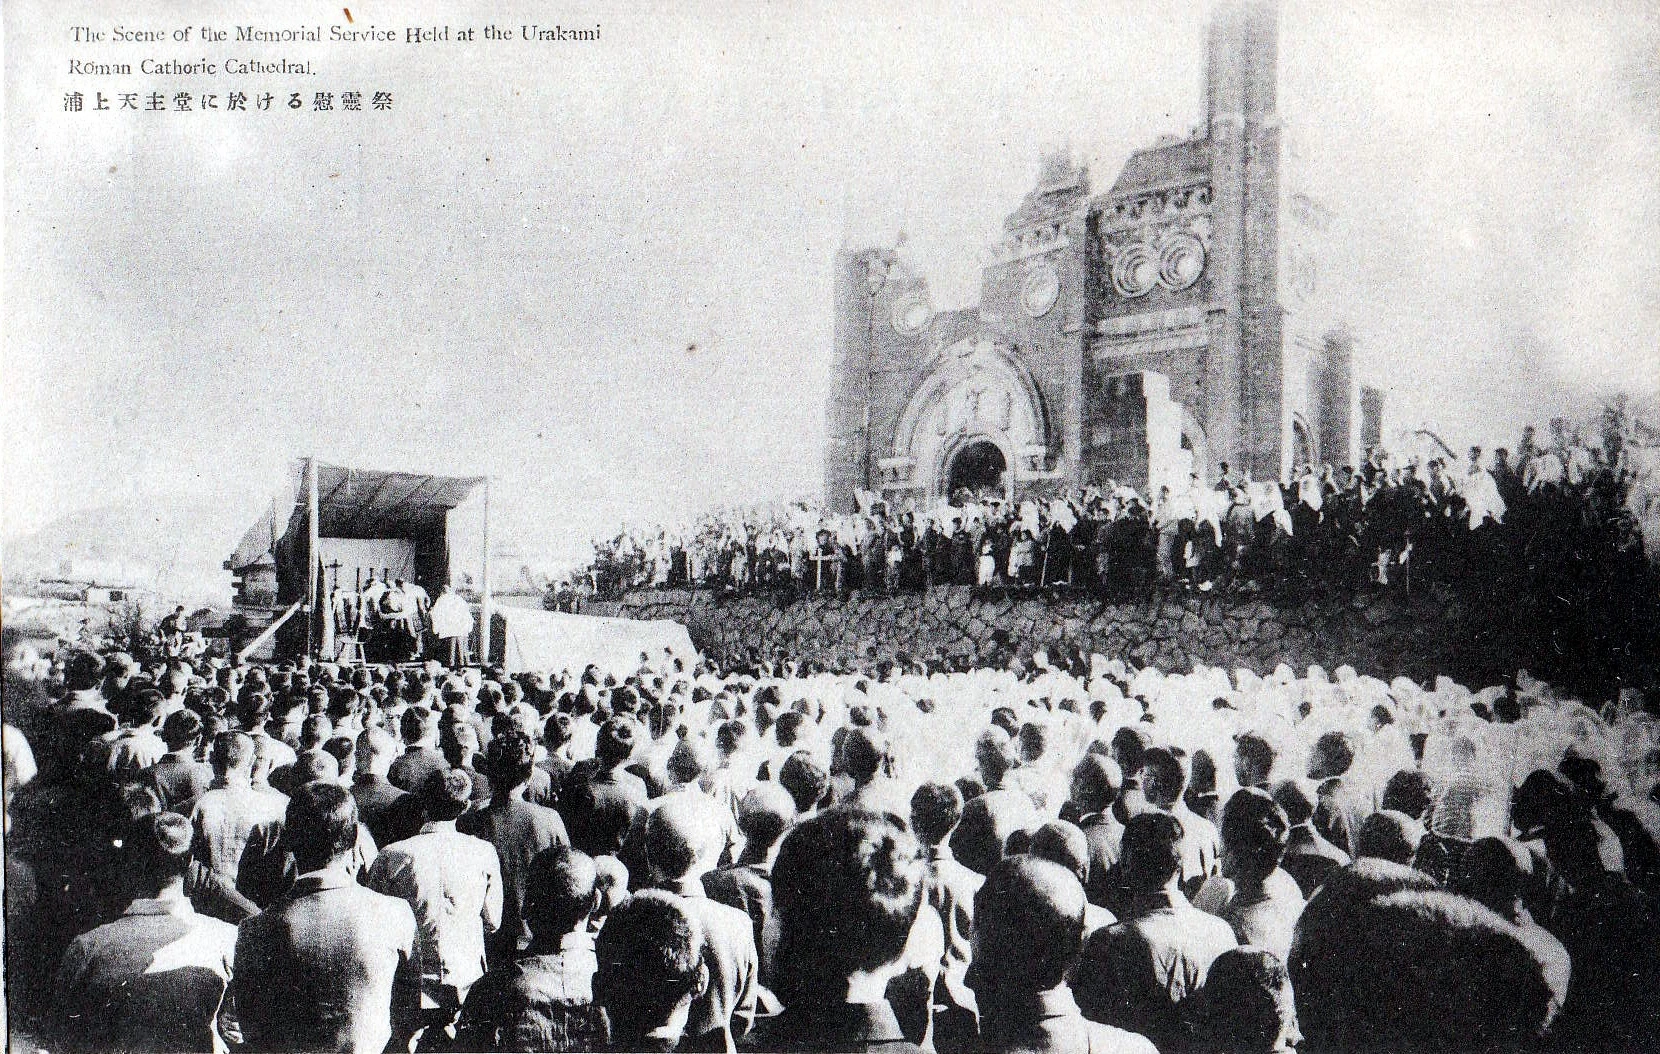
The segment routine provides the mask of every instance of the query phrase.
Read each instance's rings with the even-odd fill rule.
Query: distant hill
[[[8,593],[24,588],[43,577],[67,576],[150,589],[187,603],[226,604],[230,598],[230,576],[221,566],[245,527],[240,514],[209,505],[166,507],[112,505],[72,512],[34,531],[6,540],[3,555],[3,567]]]

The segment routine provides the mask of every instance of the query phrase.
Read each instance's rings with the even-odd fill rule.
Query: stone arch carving
[[[884,481],[887,486],[915,488],[940,497],[953,452],[972,440],[989,439],[1003,451],[1009,467],[1010,484],[1048,475],[1052,453],[1050,413],[1029,370],[1010,347],[981,332],[942,350],[937,367],[920,383],[908,401],[895,430],[892,456],[883,459]]]

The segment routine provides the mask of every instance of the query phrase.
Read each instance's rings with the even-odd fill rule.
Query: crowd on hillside
[[[7,647],[5,748],[7,1003],[15,1044],[30,1036],[48,1050],[784,1050],[1193,1052],[1650,1049],[1660,1021],[1659,723],[1643,712],[1596,711],[1533,681],[1479,691],[1311,670],[1167,675],[1095,656],[1032,654],[1015,669],[954,671],[912,662],[864,675],[777,664],[722,671],[693,656],[642,655],[638,670],[519,674],[425,666],[254,665],[176,658],[142,664],[108,648],[38,658]]]
[[[786,589],[843,593],[912,591],[943,584],[1091,590],[1110,596],[1137,595],[1158,582],[1180,582],[1200,590],[1235,587],[1293,588],[1321,581],[1353,589],[1368,581],[1401,589],[1486,575],[1493,566],[1607,550],[1630,553],[1640,565],[1642,537],[1625,497],[1632,472],[1616,430],[1588,442],[1558,425],[1548,442],[1526,429],[1515,456],[1508,450],[1397,460],[1377,450],[1358,468],[1300,465],[1289,482],[1249,481],[1222,463],[1215,483],[1147,494],[1111,482],[1052,499],[1011,501],[962,492],[950,503],[926,510],[864,496],[857,513],[837,514],[804,503],[712,513],[688,527],[629,530],[596,545],[591,566],[552,599],[565,608],[579,592],[608,598],[636,588]]]

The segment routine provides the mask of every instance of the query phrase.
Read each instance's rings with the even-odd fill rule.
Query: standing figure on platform
[[[438,642],[437,653],[449,668],[456,668],[462,665],[463,653],[463,642],[472,629],[472,617],[470,609],[465,601],[453,592],[452,588],[447,582],[429,610],[431,632]]]

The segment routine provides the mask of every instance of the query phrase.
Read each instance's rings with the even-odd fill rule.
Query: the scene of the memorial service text
[[[1165,5],[1095,0],[961,7],[852,4],[619,6],[581,47],[440,65],[427,50],[375,69],[391,104],[372,114],[102,116],[7,102],[4,629],[4,1023],[17,1054],[596,1051],[1134,1054],[1566,1054],[1660,1050],[1660,9],[1622,0],[1453,5],[1244,0]]]

